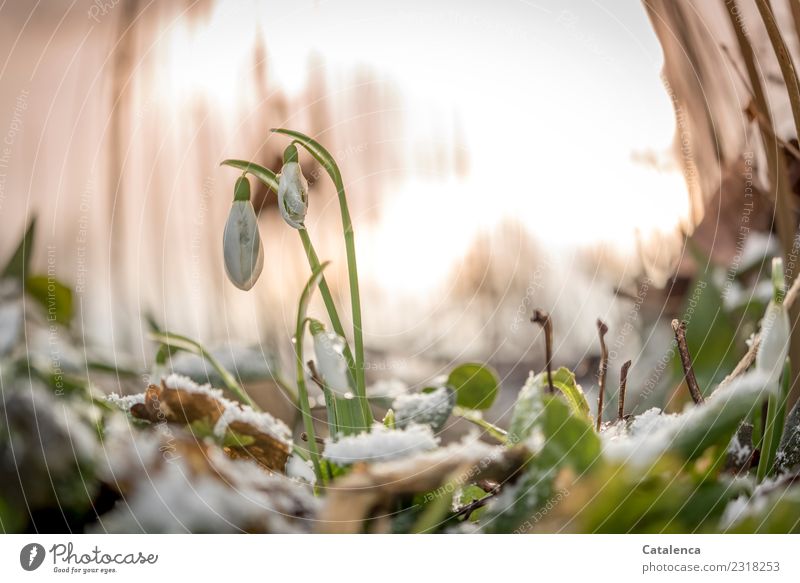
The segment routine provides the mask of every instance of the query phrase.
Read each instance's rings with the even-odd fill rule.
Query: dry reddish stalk
[[[624,409],[626,388],[628,371],[633,361],[629,360],[622,365],[620,375],[619,401],[618,408],[618,420],[623,420],[624,416]]]
[[[686,341],[686,323],[673,318],[672,327],[674,332],[683,369],[686,382],[691,396],[695,404],[702,404],[704,400],[697,381],[693,368],[691,358]]]
[[[598,319],[597,322],[598,333],[601,347],[601,359],[598,374],[598,382],[599,390],[597,416],[597,431],[601,430],[603,407],[606,375],[608,366],[608,352],[604,338],[608,331],[608,327],[602,320]]]
[[[547,372],[548,386],[550,394],[555,392],[552,380],[552,323],[549,314],[543,310],[539,309],[535,309],[532,317],[531,322],[538,324],[543,327],[545,334],[546,369]]]

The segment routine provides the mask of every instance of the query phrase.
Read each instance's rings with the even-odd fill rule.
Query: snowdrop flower
[[[313,338],[317,369],[322,379],[330,390],[338,396],[352,396],[350,385],[347,364],[343,352],[345,344],[345,340],[333,332],[328,333],[322,323],[312,319],[309,327]]]
[[[761,325],[761,338],[759,347],[756,357],[756,369],[769,375],[771,386],[777,386],[788,352],[791,328],[788,314],[783,301],[785,283],[782,263],[781,259],[773,259],[773,273],[772,277],[774,291],[773,298],[769,303]]]
[[[296,229],[303,229],[308,204],[307,200],[308,186],[299,164],[297,150],[294,145],[289,145],[284,152],[284,163],[279,177],[278,204],[281,215],[290,226]]]
[[[234,193],[234,200],[225,227],[223,237],[223,248],[225,268],[229,279],[237,287],[245,291],[251,289],[257,280],[263,268],[263,250],[258,229],[256,213],[250,200],[250,185],[247,177],[243,176],[236,181]]]

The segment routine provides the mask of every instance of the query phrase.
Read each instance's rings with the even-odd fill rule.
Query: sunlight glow
[[[540,7],[509,0],[501,11],[477,4],[465,19],[454,1],[434,5],[413,1],[394,13],[385,6],[356,0],[335,3],[304,0],[288,6],[244,2],[241,7],[219,2],[208,18],[189,27],[179,22],[167,32],[169,45],[165,74],[172,79],[170,96],[183,102],[197,92],[227,106],[253,97],[241,94],[239,80],[253,65],[253,50],[260,34],[265,39],[271,82],[290,96],[301,90],[308,81],[311,55],[321,55],[334,90],[340,74],[366,65],[395,81],[403,94],[405,129],[413,139],[406,147],[410,161],[421,146],[443,140],[432,128],[431,116],[458,120],[464,142],[453,146],[467,150],[471,165],[467,176],[414,176],[413,163],[406,177],[384,186],[379,220],[362,249],[368,269],[390,286],[435,285],[445,266],[462,257],[476,233],[512,218],[520,221],[533,236],[556,248],[588,247],[602,242],[628,255],[635,249],[635,232],[673,232],[689,214],[687,187],[671,153],[675,124],[673,108],[659,78],[662,54],[641,5],[612,16],[592,5],[578,2],[544,2]],[[337,22],[347,22],[350,35],[339,35]],[[410,224],[416,234],[436,235],[407,237]],[[656,161],[649,167],[642,158]]]

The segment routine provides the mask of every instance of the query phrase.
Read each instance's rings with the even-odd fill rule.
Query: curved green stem
[[[504,430],[485,420],[478,412],[460,407],[455,407],[452,413],[455,417],[460,417],[487,431],[490,435],[503,444],[508,444],[508,433]]]
[[[326,262],[313,271],[301,294],[299,301],[294,342],[296,371],[299,402],[308,441],[308,448],[318,483],[322,485],[323,475],[320,463],[319,454],[309,400],[307,386],[305,380],[305,374],[303,352],[303,341],[307,320],[306,314],[309,302],[314,290],[319,284],[322,272],[329,263]]]
[[[333,157],[321,144],[309,137],[299,132],[285,129],[272,129],[271,131],[289,136],[304,147],[325,168],[336,188],[340,207],[348,266],[349,282],[352,311],[355,360],[356,394],[359,399],[365,420],[371,425],[372,415],[366,396],[363,335],[360,295],[354,237],[354,232],[343,182],[339,168]]]
[[[184,336],[168,332],[152,332],[150,337],[154,340],[172,349],[182,350],[196,354],[210,363],[220,376],[226,387],[239,399],[256,411],[260,411],[260,409],[239,384],[231,373],[206,349],[198,342]]]
[[[330,289],[324,276],[320,281],[319,288],[334,331],[346,341],[346,335],[340,318]],[[320,262],[306,229],[299,229],[298,231],[305,251],[308,259],[310,269],[313,271],[319,268]],[[347,361],[352,376],[355,380],[354,367],[354,362],[352,352],[347,341],[344,348],[344,355]]]

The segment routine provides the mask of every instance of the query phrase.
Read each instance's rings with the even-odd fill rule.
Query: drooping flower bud
[[[347,363],[343,353],[345,340],[333,332],[328,333],[322,323],[312,319],[309,328],[313,338],[317,369],[322,379],[330,390],[337,395],[346,397],[352,395],[349,379]]]
[[[230,280],[236,287],[245,291],[251,289],[259,277],[263,267],[263,250],[259,234],[256,214],[250,199],[250,186],[247,178],[243,176],[236,180],[234,199],[225,227],[223,237],[223,252],[226,272]]]
[[[761,325],[761,335],[759,347],[756,356],[756,369],[769,375],[771,386],[777,387],[789,347],[791,327],[788,312],[783,302],[785,282],[782,259],[775,258],[772,267],[773,298],[769,303]]]
[[[279,178],[278,199],[279,211],[286,222],[292,227],[298,229],[303,229],[308,204],[307,200],[308,192],[308,186],[298,161],[297,148],[293,145],[289,145],[284,152],[284,161]]]

